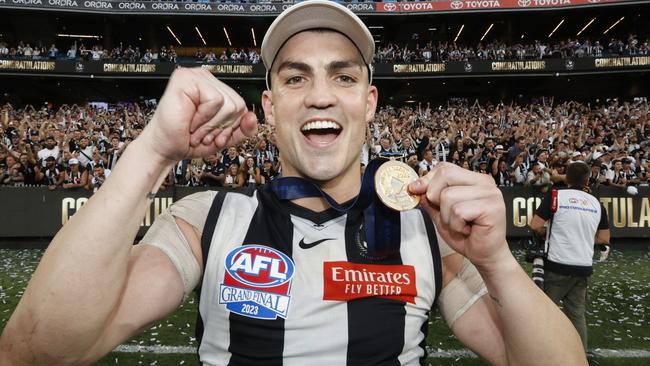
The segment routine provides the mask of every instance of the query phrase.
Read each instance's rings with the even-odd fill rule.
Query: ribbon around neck
[[[375,159],[368,164],[364,173],[360,191],[355,200],[346,205],[340,204],[317,185],[305,179],[296,177],[283,177],[273,180],[270,184],[272,190],[280,200],[292,200],[309,197],[323,197],[333,209],[343,213],[353,210],[363,210],[363,230],[369,258],[380,258],[389,256],[399,251],[400,245],[400,212],[386,207],[376,195],[374,177],[377,170],[388,159]]]

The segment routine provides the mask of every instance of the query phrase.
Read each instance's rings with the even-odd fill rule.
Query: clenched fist
[[[231,88],[216,78],[207,69],[197,68],[179,68],[172,74],[161,100],[151,121],[142,133],[141,137],[160,158],[174,162],[187,158],[202,157],[212,154],[230,145],[235,145],[247,138],[254,136],[257,130],[257,118],[253,112],[249,112],[243,99]]]
[[[454,250],[468,258],[476,267],[488,267],[496,265],[505,257],[511,255],[506,242],[506,221],[504,200],[492,177],[488,175],[472,172],[450,163],[441,162],[428,174],[412,183],[409,187],[409,191],[413,194],[421,195],[421,203],[436,224],[437,231]]]

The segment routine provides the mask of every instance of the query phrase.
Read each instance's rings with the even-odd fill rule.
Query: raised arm
[[[160,250],[150,246],[131,246],[150,201],[151,192],[155,192],[172,166],[183,158],[205,156],[256,132],[256,116],[247,111],[243,100],[230,88],[216,79],[207,71],[199,69],[178,69],[173,74],[153,120],[138,139],[129,145],[117,166],[98,192],[93,195],[87,203],[57,234],[47,249],[20,302],[0,337],[0,365],[50,365],[87,364],[97,359],[123,341],[173,310],[180,303],[183,293],[182,281],[170,261]],[[235,124],[216,133],[220,125]],[[191,231],[183,230],[186,237],[192,235]]]
[[[505,207],[502,196],[490,176],[471,172],[447,163],[440,163],[431,173],[411,184],[410,193],[422,195],[421,203],[435,223],[438,233],[454,250],[465,257],[475,266],[487,289],[489,301],[485,298],[476,302],[456,322],[452,328],[467,345],[485,356],[493,363],[519,365],[586,365],[586,359],[579,336],[569,321],[542,291],[534,285],[510,252],[505,237]],[[449,268],[449,263],[442,262],[453,274],[456,268]],[[481,325],[489,326],[487,335]]]

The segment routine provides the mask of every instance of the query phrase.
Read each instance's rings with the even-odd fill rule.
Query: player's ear
[[[272,92],[269,90],[265,90],[262,95],[262,106],[264,111],[266,123],[268,123],[272,126],[275,126],[274,115],[273,110],[274,112],[272,97]]]
[[[373,85],[369,85],[368,90],[366,116],[366,122],[371,122],[374,118],[377,105],[378,97],[378,89]]]

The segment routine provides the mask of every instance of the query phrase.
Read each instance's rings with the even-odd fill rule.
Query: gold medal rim
[[[411,174],[415,179],[411,180],[411,182],[418,178],[417,174],[413,171],[411,167],[404,163],[399,161],[391,160],[386,162],[380,166],[375,174],[375,190],[382,203],[388,207],[397,211],[405,211],[410,210],[414,208],[419,204],[420,198],[419,196],[414,196],[407,192],[407,194],[413,199],[408,202],[408,206],[397,206],[395,205],[384,197],[385,193],[380,183],[380,178],[382,170],[386,170],[390,165],[399,166],[403,168]]]

